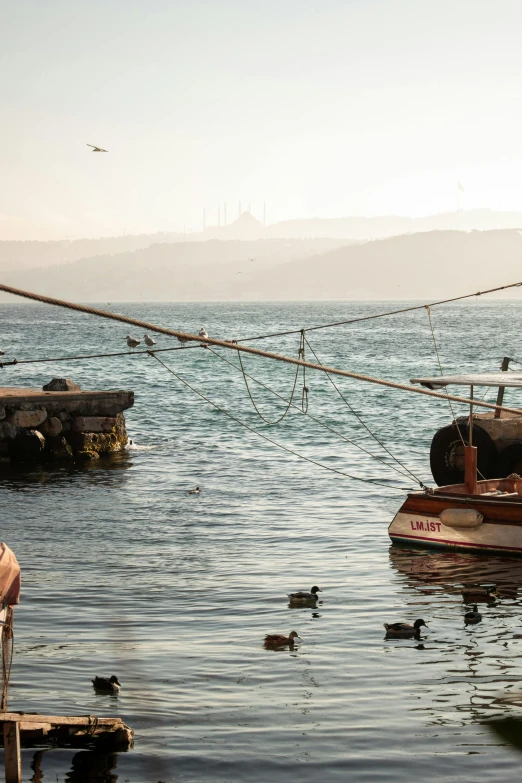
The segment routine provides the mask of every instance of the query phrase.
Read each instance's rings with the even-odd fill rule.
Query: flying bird
[[[137,347],[140,343],[140,340],[138,340],[128,335],[127,334],[126,340],[128,347],[133,349]]]
[[[94,145],[88,144],[87,145],[87,146],[92,147],[92,151],[95,152],[108,152],[108,150],[104,149]]]
[[[144,337],[144,341],[147,346],[150,347],[154,346],[156,343],[157,342],[153,339],[147,334],[145,334]]]

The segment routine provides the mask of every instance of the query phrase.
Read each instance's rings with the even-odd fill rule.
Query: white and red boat
[[[465,438],[472,440],[476,425],[471,407],[469,421],[466,427],[462,445],[462,453],[464,464],[464,482],[410,493],[389,526],[389,534],[392,542],[403,545],[441,548],[468,552],[522,555],[522,479],[516,472],[504,478],[477,480],[477,448]],[[412,379],[412,383],[420,383],[431,388],[450,385],[470,385],[470,399],[473,399],[473,386],[498,386],[501,393],[506,386],[522,388],[522,375],[518,373],[501,373]],[[499,393],[498,404],[502,405],[502,394]]]

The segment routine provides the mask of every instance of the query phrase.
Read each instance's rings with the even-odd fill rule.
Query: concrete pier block
[[[33,428],[37,427],[47,419],[47,410],[15,410],[13,414],[7,418],[9,423],[16,427],[23,428]]]
[[[7,421],[2,421],[0,424],[0,438],[7,438],[11,439],[15,437],[17,433],[16,427]]]
[[[47,384],[42,387],[43,391],[53,391],[70,392],[72,391],[77,392],[81,391],[81,387],[77,384],[73,382],[70,378],[54,378]]]
[[[38,389],[0,388],[0,462],[15,461],[53,461],[61,459],[97,459],[102,455],[120,451],[128,443],[123,411],[134,404],[134,392],[123,390],[97,391],[82,391],[69,379],[55,379],[44,388],[65,389],[44,391]]]
[[[59,418],[52,416],[44,421],[40,428],[41,432],[48,437],[57,437],[62,433],[63,427],[62,423]]]
[[[73,432],[106,433],[112,431],[116,424],[116,417],[91,417],[79,416],[73,419],[71,428]]]

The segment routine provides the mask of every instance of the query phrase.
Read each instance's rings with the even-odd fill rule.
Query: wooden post
[[[5,776],[5,783],[22,783],[21,751],[20,750],[20,726],[18,721],[4,722],[4,754]]]
[[[505,387],[499,385],[496,406],[500,406],[503,404],[503,400]],[[501,366],[500,371],[504,372],[508,370],[510,359],[509,357],[504,357]],[[500,418],[501,412],[499,408],[496,408],[494,414],[494,418]]]
[[[472,446],[467,446],[464,448],[465,458],[465,482],[468,493],[474,495],[478,494],[477,475],[477,448]]]

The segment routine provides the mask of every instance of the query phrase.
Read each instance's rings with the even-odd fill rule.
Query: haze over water
[[[150,357],[128,357],[3,368],[1,385],[40,386],[54,376],[70,376],[86,389],[134,388],[137,403],[125,416],[134,447],[112,461],[75,468],[7,469],[0,476],[4,510],[2,536],[19,557],[23,574],[22,602],[15,612],[15,650],[10,703],[13,709],[60,714],[121,715],[136,733],[134,750],[108,758],[53,748],[42,755],[43,779],[74,780],[95,780],[265,783],[295,778],[306,782],[363,781],[514,781],[519,779],[520,758],[500,744],[481,723],[484,718],[520,711],[497,698],[518,688],[522,639],[518,640],[522,562],[391,550],[386,530],[405,493],[351,480],[306,463],[261,440],[199,399]],[[162,353],[162,358],[193,385],[247,424],[294,450],[342,471],[402,487],[416,486],[294,411],[274,429],[264,425],[250,406],[241,375],[204,349]],[[437,372],[426,315],[422,311],[307,335],[322,361],[403,382],[416,374]],[[235,338],[340,320],[389,308],[386,303],[304,303],[283,304],[125,304],[117,310],[164,325],[195,331],[204,324],[211,336]],[[43,306],[1,305],[2,347],[18,359],[124,350],[128,327]],[[336,382],[367,424],[422,481],[429,481],[428,449],[433,432],[450,418],[445,403],[341,379]],[[503,355],[518,356],[518,303],[492,303],[437,308],[432,315],[445,371],[497,369]],[[309,412],[378,453],[324,376],[308,372]],[[463,581],[497,580],[504,597],[497,607],[485,609],[482,625],[465,629],[460,588]],[[245,369],[286,397],[292,388],[294,369],[246,356]],[[430,625],[423,641],[384,641],[383,622],[423,617]],[[318,609],[288,609],[285,593],[317,584],[324,590]],[[261,644],[265,633],[294,630],[303,638],[294,651],[266,651]],[[90,677],[115,673],[123,684],[119,699],[95,695]],[[254,397],[269,419],[281,413],[284,404],[252,383]],[[299,340],[295,336],[254,343],[295,356]],[[25,777],[36,750],[23,750]],[[196,483],[203,489],[199,497],[186,494]],[[518,392],[507,390],[505,402],[515,403]],[[158,348],[178,343],[160,336]]]

